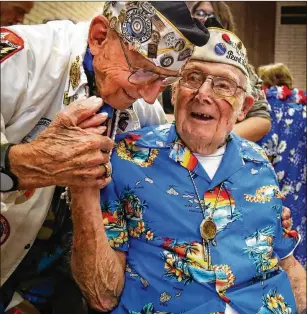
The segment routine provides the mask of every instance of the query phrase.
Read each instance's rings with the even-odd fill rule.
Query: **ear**
[[[253,105],[254,103],[254,98],[251,96],[249,95],[245,97],[244,104],[242,108],[240,113],[237,118],[238,121],[242,121],[245,117]]]
[[[109,28],[109,21],[103,16],[96,16],[92,21],[90,26],[88,38],[88,42],[90,47],[91,52],[93,55],[97,55],[100,51],[103,45],[104,40],[106,39]]]

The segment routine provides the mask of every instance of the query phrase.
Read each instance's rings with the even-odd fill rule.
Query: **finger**
[[[99,139],[100,145],[99,143],[99,147],[96,147],[103,151],[110,151],[112,150],[114,146],[114,142],[108,137],[106,136],[96,135]]]
[[[83,169],[95,167],[102,167],[99,165],[103,164],[108,163],[110,159],[110,154],[108,153],[104,153],[99,150],[95,150],[97,151],[92,151],[88,154],[83,155],[79,157],[78,162],[77,160],[74,164],[73,162],[70,164],[76,168],[83,168]],[[104,172],[96,172],[98,173],[94,175],[96,177],[104,175]]]
[[[99,179],[95,182],[97,182],[97,186],[101,189],[102,189],[109,184],[112,180],[112,178],[111,177],[107,177],[109,178]]]
[[[83,121],[92,116],[97,112],[102,105],[103,103],[102,99],[95,96],[94,96],[87,99],[74,102],[73,102],[68,106],[67,106],[63,112],[64,112],[69,115],[75,124],[78,125]]]
[[[82,128],[82,129],[99,126],[104,122],[105,122],[108,116],[108,114],[106,113],[99,113],[85,120],[78,125],[78,127]]]
[[[291,221],[289,220],[283,220],[282,222],[282,226],[287,229],[289,229],[291,226]]]
[[[93,150],[100,149],[98,150],[108,151],[112,149],[114,145],[114,143],[109,137],[96,134],[89,134],[83,138],[81,143],[80,144],[80,145],[76,144],[74,148],[75,148],[75,152],[79,154],[87,154],[89,150]]]
[[[100,189],[104,187],[111,182],[112,178],[110,177],[105,178],[105,177],[100,176],[92,179],[88,179],[90,178],[79,180],[81,179],[76,180],[72,180],[70,183],[70,186],[73,187],[96,187],[100,188]],[[61,184],[61,186],[65,186],[65,184]],[[66,185],[67,187],[67,184]]]
[[[97,188],[97,180],[102,180],[106,179],[104,175],[106,171],[104,166],[99,165],[97,166],[88,168],[84,168],[76,169],[70,172],[70,179],[68,180],[66,179],[65,185],[84,187],[92,187],[96,186]]]
[[[112,166],[110,162],[105,163],[101,164],[101,168],[105,169],[104,170],[103,177],[106,178],[111,176],[112,174]]]
[[[107,127],[105,126],[100,126],[98,127],[92,127],[84,129],[84,131],[88,132],[86,133],[95,134],[101,135],[106,131]]]

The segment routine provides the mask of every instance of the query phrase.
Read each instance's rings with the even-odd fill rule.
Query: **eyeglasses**
[[[128,79],[128,80],[131,84],[140,85],[144,85],[153,83],[159,80],[162,81],[162,86],[168,86],[173,84],[182,78],[180,77],[182,76],[167,76],[159,74],[153,71],[147,70],[140,68],[133,68],[127,56],[122,38],[119,35],[119,40],[127,63],[130,71],[131,73]]]
[[[238,85],[236,82],[231,79],[224,77],[216,76],[207,74],[199,71],[193,70],[184,70],[182,73],[182,78],[180,81],[181,85],[191,89],[197,90],[204,84],[207,79],[211,79],[211,87],[214,93],[220,96],[232,96],[236,94],[238,88],[246,92],[246,91],[243,87]]]
[[[214,17],[214,14],[212,13],[208,13],[204,10],[203,9],[199,9],[195,11],[193,15],[196,18],[207,18],[205,19],[209,18]]]

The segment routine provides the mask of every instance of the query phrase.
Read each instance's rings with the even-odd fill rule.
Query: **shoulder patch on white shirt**
[[[0,245],[1,245],[6,242],[10,234],[10,226],[7,219],[1,214],[0,217]]]
[[[1,39],[0,48],[1,46],[0,61],[1,63],[16,53],[24,48],[24,43],[23,39],[16,34],[10,30],[5,28],[1,28]]]

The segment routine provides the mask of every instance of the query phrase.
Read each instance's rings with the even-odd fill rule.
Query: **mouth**
[[[206,114],[199,112],[192,112],[191,115],[193,118],[201,121],[209,121],[214,120],[214,117],[208,114]]]
[[[131,95],[124,89],[122,87],[122,89],[124,93],[130,100],[134,101],[138,98],[135,98]]]

